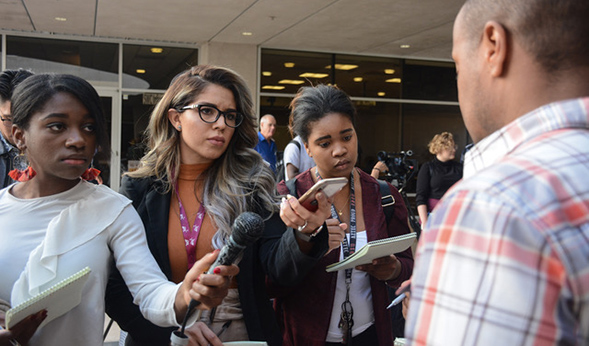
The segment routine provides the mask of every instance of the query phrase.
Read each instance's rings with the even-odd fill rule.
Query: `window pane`
[[[7,36],[7,69],[20,68],[30,69],[36,73],[66,73],[76,75],[89,81],[96,86],[111,86],[115,87],[119,84],[117,75],[118,67],[118,45],[111,43],[90,42],[19,37]]]
[[[354,101],[358,116],[356,120],[356,130],[358,135],[359,145],[359,158],[357,165],[369,174],[377,160],[377,156],[379,151],[395,152],[399,150],[401,141],[400,124],[400,107],[398,103],[382,102]]]
[[[274,50],[263,49],[262,52],[261,92],[284,93],[288,93],[292,94],[296,93],[301,86],[306,86],[320,84],[328,84],[332,82],[331,70],[332,58],[331,54],[290,51]]]
[[[428,152],[428,143],[435,135],[445,131],[452,133],[455,141],[458,146],[456,153],[456,160],[460,160],[460,154],[467,143],[467,132],[458,106],[423,105],[409,104],[403,104],[404,119],[403,126],[403,141],[405,149],[411,149],[414,153],[413,158],[417,159],[420,165],[434,158],[434,156]]]
[[[110,171],[111,167],[110,162],[110,157],[106,156],[102,152],[98,152],[94,158],[93,164],[95,168],[99,169],[101,171],[100,176],[103,180],[103,184],[110,187],[111,186],[110,175]],[[100,97],[107,126],[106,129],[107,133],[110,134],[112,127],[112,103],[113,101],[111,97]]]
[[[390,58],[343,55],[336,55],[335,76],[335,81],[338,87],[339,87],[351,96],[375,98],[401,98],[401,92],[402,70],[401,60]]]
[[[137,94],[124,94],[122,104],[121,154],[121,169],[123,172],[136,169],[142,156],[145,154],[144,132],[148,126],[151,113],[155,105],[164,94],[158,93],[139,93]]]
[[[456,81],[456,75],[454,63],[448,62],[406,60],[404,66],[403,94],[403,98],[408,99],[430,100],[443,101],[458,101]]]
[[[161,47],[152,45],[146,46],[125,44],[123,47],[123,74],[133,78],[123,77],[123,88],[146,89],[167,89],[174,76],[190,67],[198,64],[198,50],[190,48],[183,48]]]

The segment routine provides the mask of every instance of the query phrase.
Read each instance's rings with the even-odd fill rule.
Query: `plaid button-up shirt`
[[[464,169],[464,178],[448,191],[429,218],[418,247],[411,288],[412,294],[406,330],[409,345],[589,345],[589,97],[548,104],[519,118],[482,140],[468,152]]]

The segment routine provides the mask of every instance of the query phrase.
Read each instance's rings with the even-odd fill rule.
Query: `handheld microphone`
[[[242,253],[246,247],[253,243],[263,235],[264,226],[264,222],[260,215],[250,212],[244,212],[236,218],[231,228],[231,235],[221,250],[216,260],[211,266],[206,274],[211,274],[217,266],[224,265],[232,265]],[[182,326],[180,334],[184,333],[186,323],[192,310],[201,303],[191,298]]]

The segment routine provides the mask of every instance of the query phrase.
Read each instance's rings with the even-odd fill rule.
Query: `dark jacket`
[[[434,159],[424,164],[420,169],[418,175],[416,189],[416,205],[428,205],[428,199],[441,199],[449,188],[462,178],[463,170],[463,166],[461,163],[451,160],[443,162],[439,161],[436,157]]]
[[[265,229],[262,238],[246,249],[239,264],[240,272],[236,278],[245,323],[250,340],[265,341],[270,345],[281,345],[281,333],[275,318],[271,303],[265,288],[266,275],[286,285],[297,283],[298,278],[303,277],[312,268],[328,249],[326,234],[318,241],[311,254],[307,255],[299,252],[293,229],[287,229],[277,213],[271,215],[257,204],[254,200],[247,204],[265,219]],[[120,192],[131,199],[145,226],[148,244],[151,251],[164,274],[171,280],[171,270],[169,259],[167,237],[171,193],[162,194],[163,186],[152,178],[137,179],[123,177]],[[121,276],[115,269],[109,280],[106,295],[106,312],[128,333],[135,345],[169,345],[170,335],[175,328],[161,328],[144,319],[137,306],[132,303],[132,298]]]
[[[334,299],[337,276],[335,272],[329,273],[325,271],[325,267],[339,260],[340,253],[339,249],[331,252],[319,261],[304,280],[297,287],[283,289],[272,284],[272,290],[277,292],[276,307],[282,317],[284,332],[284,345],[296,345],[315,346],[324,345],[329,326]],[[395,201],[394,215],[387,226],[381,202],[381,196],[379,186],[375,179],[359,170],[361,184],[364,221],[367,232],[367,240],[371,241],[408,233],[407,212],[401,196],[395,187],[389,186]],[[375,321],[379,345],[393,345],[394,338],[390,313],[385,309],[389,302],[386,284],[371,276],[370,281]],[[404,281],[410,278],[413,267],[413,258],[410,248],[403,252],[396,254],[402,266],[401,274],[395,279],[387,282],[390,287],[397,287]],[[308,171],[298,175],[296,183],[297,195],[301,195],[313,185],[312,174]],[[286,193],[287,187],[283,183],[278,186],[279,193]]]
[[[18,155],[18,150],[11,145],[3,138],[0,132],[0,189],[6,187],[14,182],[8,175],[9,171],[12,170],[13,163],[14,157]]]

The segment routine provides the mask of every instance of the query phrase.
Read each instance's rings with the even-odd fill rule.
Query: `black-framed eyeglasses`
[[[236,111],[228,111],[224,112],[215,107],[216,106],[208,105],[195,104],[187,106],[181,108],[180,111],[191,109],[197,109],[200,117],[205,123],[214,123],[218,120],[221,115],[223,115],[225,124],[229,127],[236,128],[242,123],[243,119],[243,115]]]
[[[0,120],[3,122],[7,122],[5,121],[12,122],[13,120],[13,116],[11,115],[6,115],[0,112]]]

